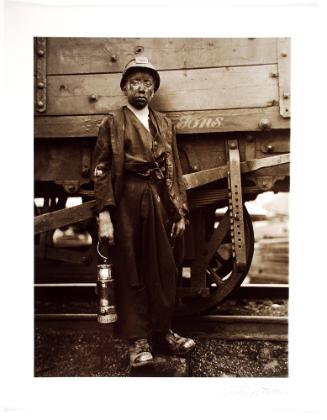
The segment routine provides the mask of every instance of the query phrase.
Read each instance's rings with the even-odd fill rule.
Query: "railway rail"
[[[210,314],[208,315],[195,315],[189,316],[177,315],[174,321],[175,327],[180,331],[195,336],[207,337],[228,340],[254,340],[287,341],[288,331],[288,316],[272,316],[244,315],[235,314],[231,315]],[[112,325],[101,325],[96,322],[97,314],[81,312],[78,302],[74,313],[55,312],[35,313],[35,322],[37,327],[48,327],[79,330],[85,329],[100,333],[112,334]],[[53,301],[67,301],[71,296],[79,297],[84,303],[87,296],[95,296],[90,289],[95,289],[95,283],[64,283],[58,284],[48,283],[35,285],[36,298],[45,297],[49,292]],[[244,284],[234,294],[234,298],[259,300],[288,299],[288,285],[270,284]]]
[[[80,297],[95,296],[93,291],[96,287],[96,282],[80,283],[68,283],[37,283],[34,285],[35,289],[35,296],[43,296],[60,297],[65,289],[66,300],[69,297]],[[289,293],[289,289],[288,284],[242,284],[240,287],[232,296],[242,299],[246,298],[249,299],[288,299]]]
[[[288,317],[259,316],[240,316],[234,315],[230,316],[222,315],[217,315],[193,316],[189,317],[176,317],[174,321],[174,326],[180,331],[196,337],[201,336],[201,337],[216,338],[226,340],[253,340],[276,341],[287,341],[288,333]],[[43,326],[55,328],[74,329],[85,329],[94,331],[99,333],[112,334],[112,325],[101,325],[96,323],[97,314],[77,314],[79,313],[67,314],[49,313],[47,314],[36,314],[35,317],[36,326],[41,327]]]

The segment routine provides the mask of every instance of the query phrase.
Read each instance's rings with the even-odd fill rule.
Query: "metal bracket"
[[[61,181],[55,181],[55,184],[60,185],[64,188],[65,192],[69,194],[75,194],[79,191],[80,185],[80,181],[74,180],[65,180]]]
[[[46,111],[46,96],[47,86],[46,55],[46,38],[42,37],[37,37],[35,45],[36,50],[35,52],[36,60],[35,64],[36,68],[36,91],[35,95],[36,103],[36,108],[37,112],[42,113]]]
[[[290,107],[290,38],[278,38],[277,58],[279,78],[278,79],[279,87],[279,91],[280,115],[285,118],[289,118],[291,114]]]
[[[246,138],[245,149],[245,160],[255,159],[256,155],[256,141],[253,135],[254,134],[248,134]]]
[[[268,176],[249,176],[248,179],[249,179],[256,184],[258,188],[263,191],[269,191],[273,190],[274,184],[279,180],[284,180],[286,175],[276,176],[266,175]]]
[[[198,153],[195,151],[193,146],[189,144],[185,143],[181,146],[180,145],[181,150],[185,153],[185,155],[188,161],[189,166],[191,170],[192,171],[196,172],[200,170],[201,170],[200,163],[198,157]]]
[[[243,271],[246,267],[246,256],[245,237],[242,196],[241,171],[240,156],[238,146],[238,140],[227,140],[229,167],[228,176],[228,190],[229,204],[230,226],[230,230],[232,245],[233,257],[235,260],[237,271]]]

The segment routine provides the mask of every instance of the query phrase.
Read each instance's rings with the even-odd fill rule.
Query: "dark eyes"
[[[147,80],[143,81],[145,80],[130,80],[129,82],[132,87],[138,87],[142,84],[147,88],[149,88],[153,86],[153,83],[151,81]]]

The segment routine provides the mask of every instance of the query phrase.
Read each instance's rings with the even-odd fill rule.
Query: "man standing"
[[[177,247],[185,230],[185,216],[188,210],[180,163],[177,150],[175,130],[170,120],[162,114],[151,109],[148,105],[160,85],[160,75],[146,57],[136,57],[125,66],[120,85],[129,103],[120,109],[109,114],[101,124],[94,154],[94,173],[95,195],[99,217],[99,239],[106,239],[112,247],[115,274],[119,333],[129,339],[130,364],[133,368],[153,363],[150,342],[174,354],[186,354],[196,346],[192,339],[181,337],[171,330],[171,324],[176,296],[176,279],[178,272],[177,266],[182,261],[176,261],[173,246]]]

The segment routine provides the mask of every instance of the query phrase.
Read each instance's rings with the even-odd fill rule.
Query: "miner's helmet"
[[[137,56],[128,62],[123,72],[122,77],[120,84],[121,89],[123,90],[123,88],[126,82],[127,77],[134,72],[140,71],[144,70],[149,72],[153,77],[155,82],[154,91],[157,91],[160,85],[160,78],[159,74],[153,65],[148,59],[147,57],[143,56]]]

